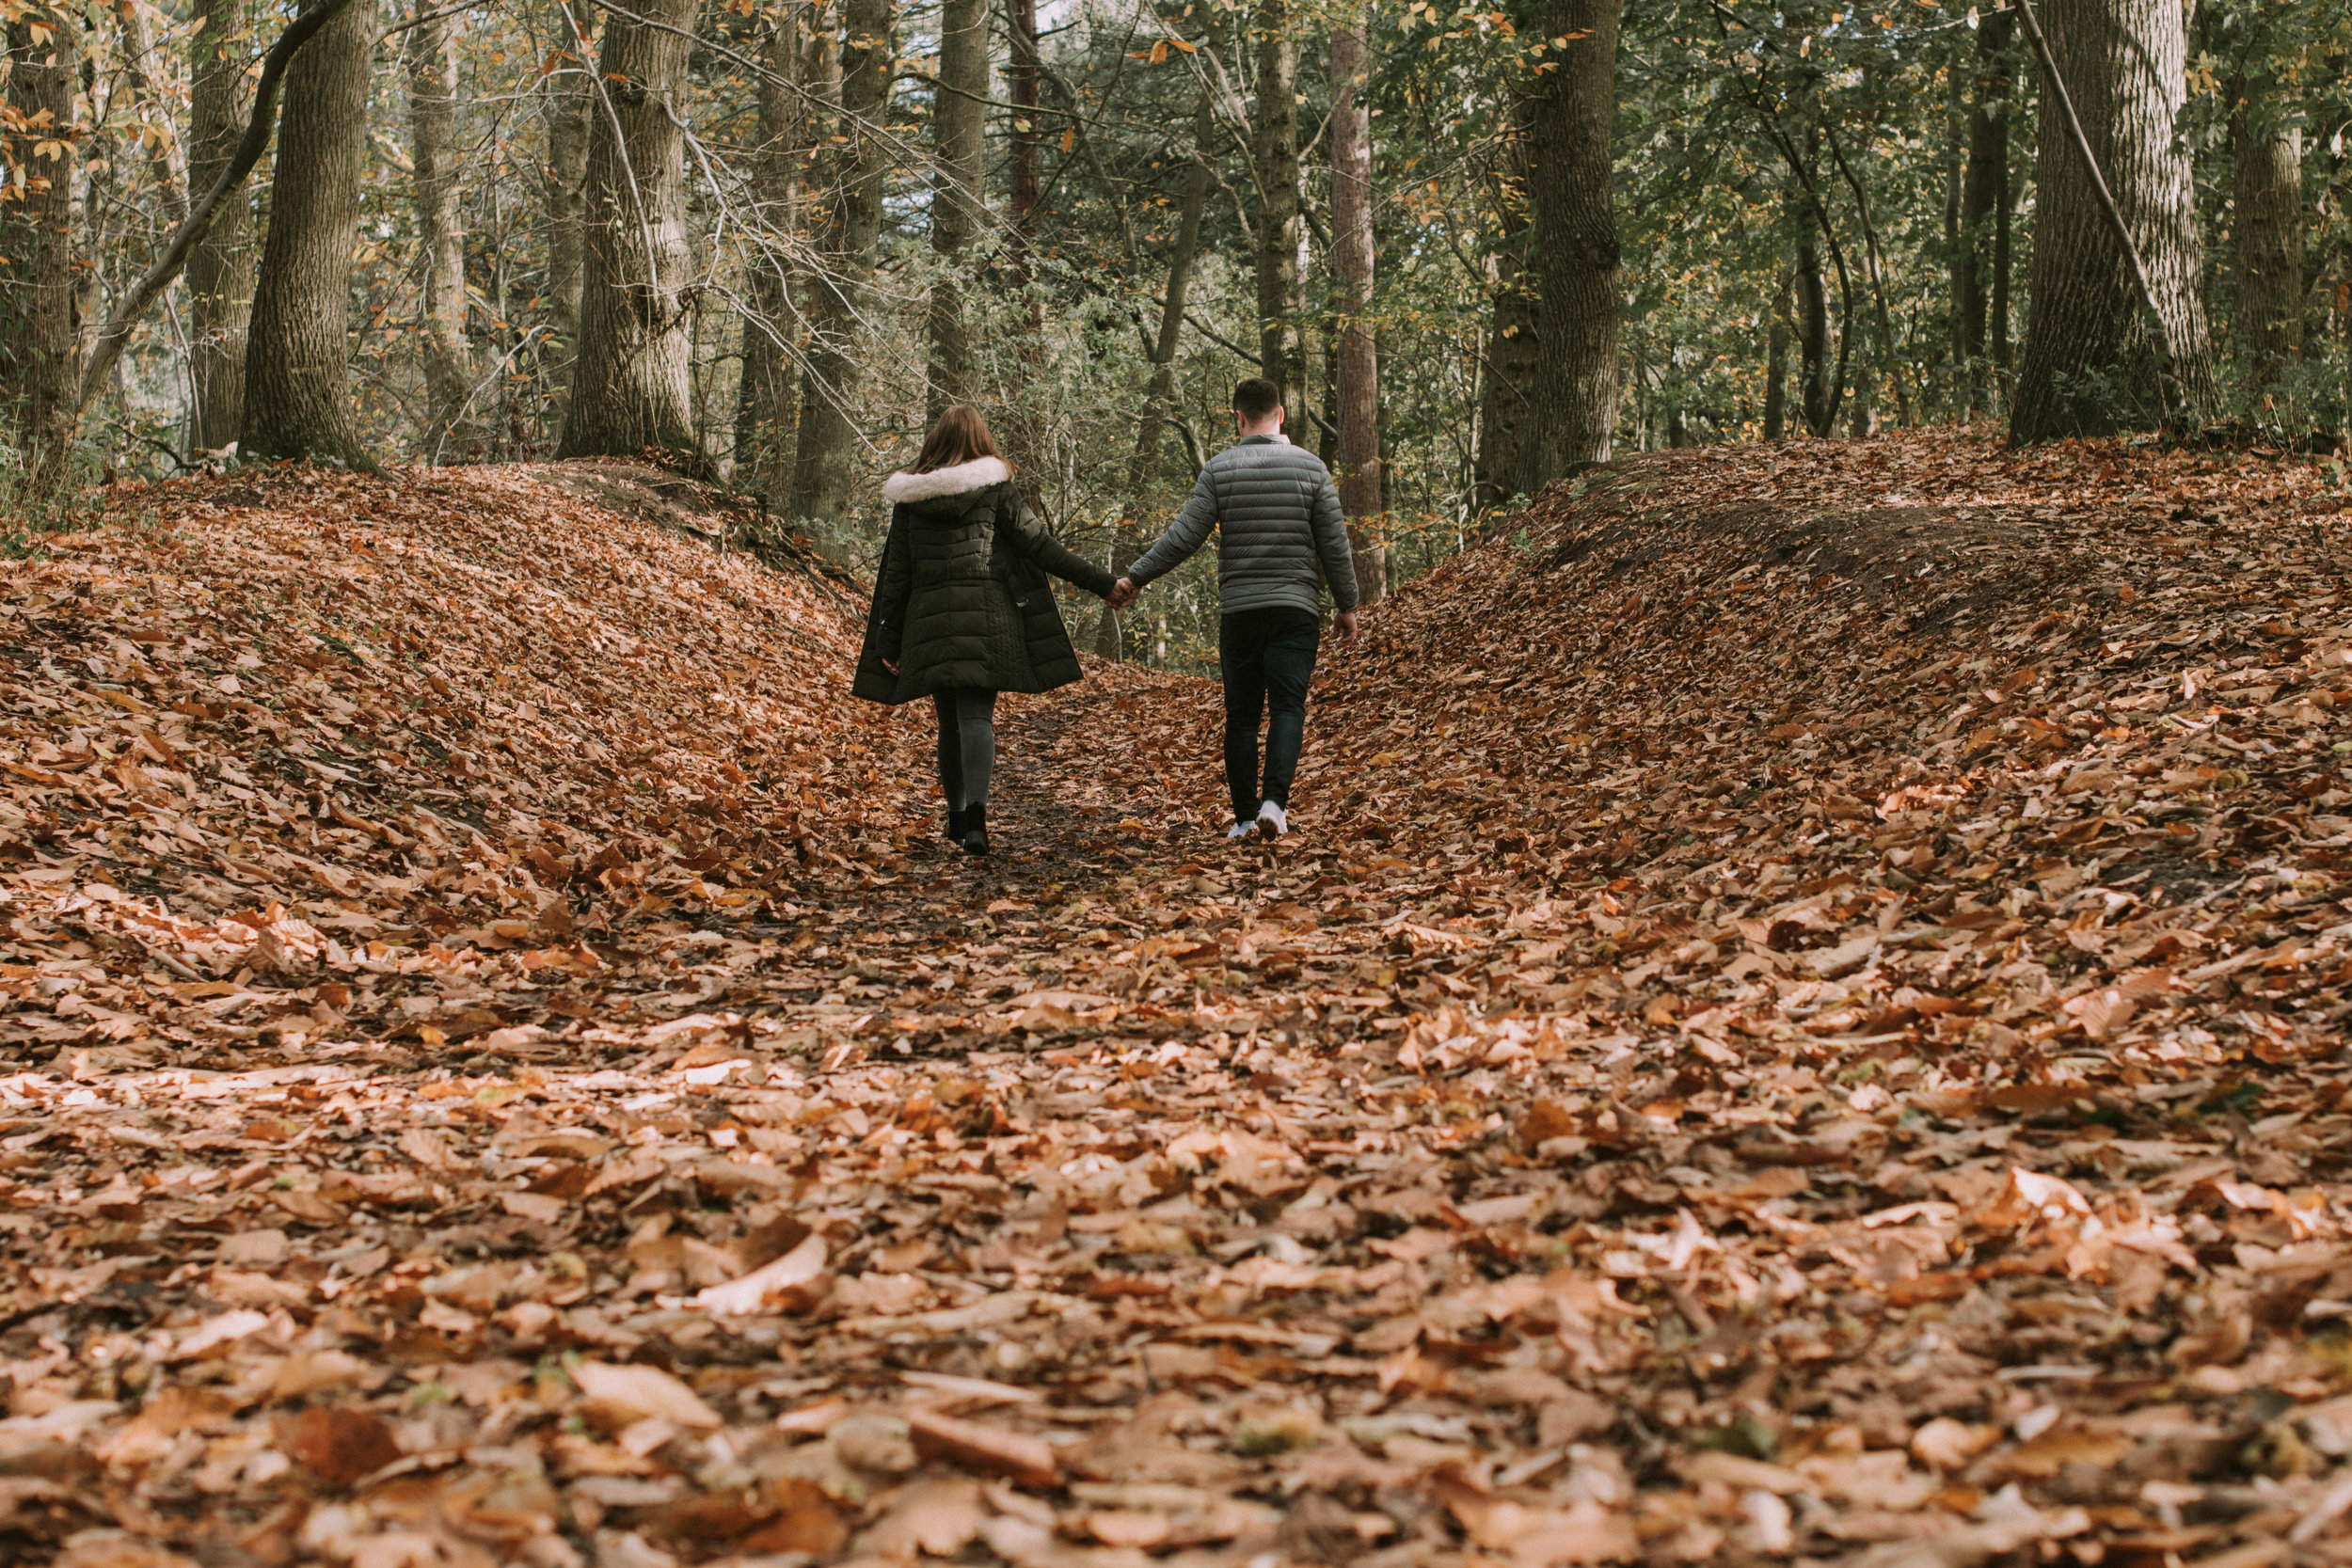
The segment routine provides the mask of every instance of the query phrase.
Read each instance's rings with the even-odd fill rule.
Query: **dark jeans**
[[[984,688],[955,688],[933,695],[939,727],[937,756],[939,773],[949,809],[961,810],[986,801],[994,753],[993,716],[997,692]]]
[[[1303,743],[1307,694],[1318,649],[1319,621],[1314,613],[1291,607],[1271,607],[1223,615],[1220,633],[1220,657],[1226,713],[1224,750],[1227,779],[1237,822],[1253,822],[1263,800],[1272,800],[1285,808]],[[1259,774],[1258,734],[1261,718],[1269,711],[1263,784]]]

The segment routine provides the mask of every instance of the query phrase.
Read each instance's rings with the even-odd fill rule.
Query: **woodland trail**
[[[1880,1568],[2337,1561],[2352,1510],[2352,1081],[2344,1072],[2352,630],[2336,549],[2352,516],[2325,471],[2103,446],[2027,454],[1936,434],[1660,455],[1590,476],[1399,596],[1320,674],[1294,835],[1272,847],[1221,841],[1213,684],[1099,666],[1078,689],[1005,705],[993,857],[972,863],[928,821],[930,713],[853,705],[813,673],[846,670],[850,643],[829,589],[712,548],[649,503],[581,512],[576,470],[486,470],[397,483],[295,475],[173,487],[155,520],[66,539],[5,586],[1,1190],[0,1555],[72,1563],[991,1563],[1050,1568],[1821,1560]]]

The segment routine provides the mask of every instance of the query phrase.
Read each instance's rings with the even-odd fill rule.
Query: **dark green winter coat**
[[[897,705],[958,687],[1036,693],[1076,681],[1082,673],[1046,577],[1049,573],[1105,597],[1117,579],[1061,546],[1028,510],[1000,459],[985,458],[925,473],[892,475],[884,489],[894,510],[852,690],[860,698]],[[887,658],[898,664],[895,676],[883,665]]]

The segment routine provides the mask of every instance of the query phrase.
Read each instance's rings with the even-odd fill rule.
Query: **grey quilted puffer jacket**
[[[1338,610],[1355,609],[1359,595],[1342,508],[1328,471],[1319,459],[1279,436],[1251,436],[1216,456],[1203,467],[1190,499],[1164,533],[1124,574],[1139,587],[1171,570],[1201,547],[1213,527],[1220,528],[1219,578],[1222,611],[1227,614],[1279,605],[1317,611],[1319,578],[1328,581]]]
[[[924,473],[893,475],[884,489],[894,510],[851,692],[868,700],[896,705],[958,687],[1035,693],[1076,681],[1083,675],[1045,575],[1050,573],[1106,597],[1116,579],[1061,546],[1028,509],[1001,460],[986,458]]]

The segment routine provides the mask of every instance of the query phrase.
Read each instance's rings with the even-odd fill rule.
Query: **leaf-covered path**
[[[833,590],[694,540],[708,520],[553,469],[377,483],[323,476],[175,488],[148,523],[72,539],[7,586],[6,986],[0,1544],[18,1560],[100,1563],[995,1562],[1017,1568],[1799,1560],[1947,1568],[1987,1560],[2333,1561],[2352,1515],[2344,1017],[2352,629],[2336,562],[2344,500],[2320,469],[2090,447],[2027,455],[1930,436],[1661,455],[1595,475],[1381,610],[1360,653],[1327,661],[1293,836],[1273,848],[1217,837],[1214,687],[1128,670],[1006,709],[993,858],[977,866],[929,836],[927,712],[883,716],[837,695],[848,651]]]

